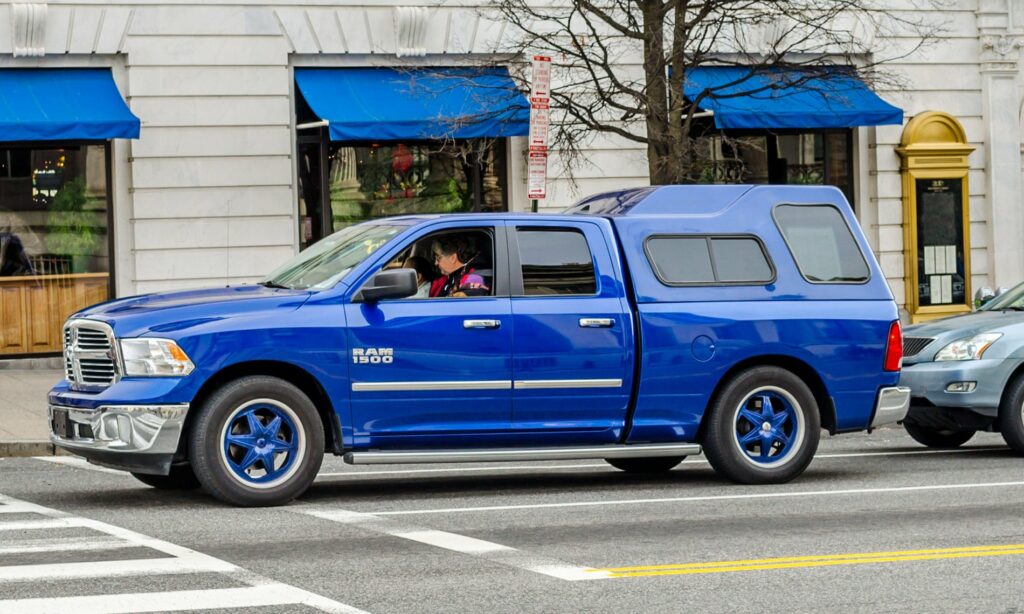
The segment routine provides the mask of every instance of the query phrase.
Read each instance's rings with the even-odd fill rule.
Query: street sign
[[[550,113],[551,57],[536,55],[533,57],[530,99],[531,108],[528,144],[529,151],[528,166],[528,198],[536,200],[546,198],[546,183]]]
[[[528,143],[530,151],[547,152],[549,124],[550,123],[549,116],[550,111],[548,105],[532,105],[530,118],[529,141]]]
[[[533,199],[542,199],[546,198],[546,183],[547,161],[547,154],[542,152],[530,152],[528,156],[528,198]]]
[[[540,103],[547,104],[550,98],[551,58],[547,56],[535,55],[533,58],[533,69],[530,98],[531,103]]]

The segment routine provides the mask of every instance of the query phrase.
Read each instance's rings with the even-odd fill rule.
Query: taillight
[[[884,371],[893,372],[900,371],[902,365],[903,351],[902,338],[900,322],[897,320],[892,323],[889,330],[883,369]]]

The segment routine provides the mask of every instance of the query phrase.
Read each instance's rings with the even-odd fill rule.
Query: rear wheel
[[[666,472],[670,470],[682,462],[686,456],[680,456],[678,457],[657,457],[605,459],[611,466],[628,473],[643,474],[650,474]]]
[[[998,423],[999,429],[1005,441],[1017,454],[1024,455],[1024,377],[1019,377],[1011,382],[999,410]]]
[[[733,377],[716,398],[709,411],[704,442],[706,455],[713,468],[721,475],[734,482],[746,484],[786,483],[801,474],[811,462],[818,445],[820,434],[820,418],[817,403],[809,387],[795,374],[779,367],[761,366],[744,371]]]
[[[221,500],[240,506],[270,506],[284,504],[300,495],[311,485],[321,465],[324,449],[323,425],[314,405],[302,391],[286,381],[266,376],[249,376],[230,382],[214,393],[202,404],[191,429],[190,458],[197,477],[207,491]]]
[[[904,427],[909,435],[916,441],[930,448],[943,449],[954,449],[964,444],[973,437],[976,431],[969,430],[940,429],[909,422],[904,422]]]
[[[163,490],[188,490],[198,488],[201,486],[195,474],[190,466],[186,464],[172,466],[169,475],[157,475],[137,473],[131,473],[134,477],[146,485]]]

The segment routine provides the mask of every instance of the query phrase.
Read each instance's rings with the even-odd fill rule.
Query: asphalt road
[[[980,435],[958,452],[929,452],[896,430],[824,439],[817,458],[803,477],[790,484],[770,487],[735,486],[720,481],[699,457],[664,475],[635,478],[593,461],[355,468],[329,457],[315,486],[303,499],[283,508],[247,510],[225,507],[200,492],[166,493],[146,487],[127,475],[81,467],[74,460],[0,459],[0,600],[0,612],[74,612],[183,610],[220,606],[238,612],[580,612],[879,612],[1024,612],[1024,459],[1012,456],[997,435]]]

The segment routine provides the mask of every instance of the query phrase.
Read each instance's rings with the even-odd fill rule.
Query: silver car
[[[952,448],[965,444],[978,430],[1000,432],[1010,448],[1024,456],[1024,284],[1020,284],[972,313],[945,318],[907,327],[903,336],[904,356],[900,385],[911,387],[911,407],[903,423],[909,435],[926,446],[937,448]]]

